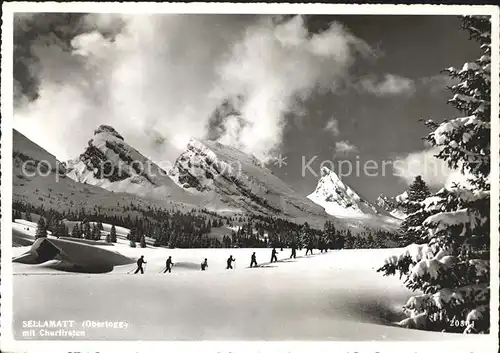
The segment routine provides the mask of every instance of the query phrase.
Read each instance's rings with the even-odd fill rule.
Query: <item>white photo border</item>
[[[347,4],[211,3],[156,3],[70,2],[66,3],[50,2],[9,2],[2,5],[1,116],[1,248],[2,252],[1,263],[1,351],[8,352],[106,352],[112,351],[127,352],[163,352],[170,349],[179,352],[301,352],[333,350],[341,352],[441,352],[445,350],[455,352],[498,352],[498,315],[499,261],[498,252],[499,234],[499,139],[499,8],[491,5],[415,5]],[[194,342],[172,341],[24,341],[14,340],[12,329],[13,307],[13,292],[11,219],[12,215],[12,186],[13,52],[13,16],[14,12],[29,12],[146,13],[261,14],[289,14],[414,15],[487,15],[492,17],[492,51],[492,125],[491,148],[492,152],[491,175],[497,177],[492,180],[490,229],[491,241],[491,334],[479,338],[479,347],[477,337],[473,340],[464,335],[452,341],[429,341],[387,342],[379,341],[367,342],[261,341],[210,341]]]

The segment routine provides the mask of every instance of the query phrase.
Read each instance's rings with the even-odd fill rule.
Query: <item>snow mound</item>
[[[39,238],[34,242],[29,251],[13,259],[13,262],[34,265],[44,264],[48,267],[53,269],[73,272],[100,273],[108,272],[112,271],[115,266],[119,266],[133,263],[136,261],[117,252],[110,251],[102,248],[80,242],[76,242],[69,240],[57,239]]]

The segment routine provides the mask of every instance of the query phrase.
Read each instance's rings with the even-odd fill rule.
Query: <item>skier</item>
[[[295,243],[292,243],[291,246],[291,251],[290,260],[293,256],[294,260],[296,257],[296,247]]]
[[[276,262],[278,262],[277,255],[277,250],[274,248],[273,248],[271,257],[271,261],[269,262],[273,263],[273,261]]]
[[[319,239],[318,244],[319,250],[320,248],[320,253],[323,253],[324,252],[326,247],[323,239]]]
[[[173,262],[172,261],[171,256],[169,256],[166,262],[166,268],[164,272],[164,273],[168,272],[171,273],[171,267],[173,266]]]
[[[256,255],[254,251],[251,257],[251,261],[250,268],[254,267],[252,266],[255,265],[255,267],[259,267],[258,266],[256,259]]]
[[[225,269],[233,269],[232,264],[233,260],[234,262],[235,260],[232,256],[231,254],[230,256],[227,260],[227,268]]]
[[[137,262],[137,266],[138,266],[134,274],[137,274],[140,270],[141,274],[144,274],[144,271],[142,265],[148,263],[144,260],[144,256],[142,254],[141,256]]]
[[[204,271],[206,271],[204,270],[208,267],[207,258],[205,258],[204,262],[201,263],[201,270]]]
[[[313,246],[312,242],[313,241],[309,242],[306,249],[306,255],[305,253],[306,257],[310,251],[311,255],[313,255]]]

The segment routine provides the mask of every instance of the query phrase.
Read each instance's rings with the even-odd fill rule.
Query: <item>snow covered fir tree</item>
[[[420,202],[421,202],[431,195],[430,191],[427,185],[423,180],[421,176],[417,176],[414,181],[409,187],[407,194],[408,195],[407,199],[401,202],[399,206],[403,209],[404,213],[408,215],[403,221],[401,225],[401,237],[400,242],[403,247],[412,243],[418,243],[423,241],[419,236],[419,232],[414,228],[422,224],[426,217],[426,213],[417,212],[420,208]]]
[[[449,102],[461,113],[460,117],[451,118],[440,123],[426,120],[426,125],[434,130],[424,138],[433,146],[439,149],[436,158],[446,161],[449,167],[458,170],[467,177],[467,181],[443,188],[433,195],[412,204],[412,207],[418,205],[409,216],[410,220],[421,220],[407,225],[407,232],[412,237],[418,237],[418,243],[407,246],[401,255],[388,258],[380,271],[387,275],[399,273],[407,287],[417,293],[408,300],[405,308],[410,316],[399,324],[405,327],[441,331],[471,333],[490,333],[490,269],[489,258],[490,236],[489,224],[490,196],[490,154],[491,104],[490,57],[491,49],[490,18],[486,16],[467,16],[462,19],[462,26],[480,46],[481,55],[476,61],[465,63],[461,69],[451,67],[445,70],[460,82],[449,88],[453,95]]]
[[[37,225],[35,238],[37,238],[35,239],[47,237],[47,231],[46,224],[44,218],[41,217],[38,222]]]

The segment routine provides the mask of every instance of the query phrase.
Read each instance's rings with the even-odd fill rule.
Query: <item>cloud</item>
[[[344,140],[342,141],[336,142],[335,147],[335,151],[338,153],[344,154],[355,153],[359,152],[358,148],[354,145],[349,142],[350,141]]]
[[[73,20],[75,29],[59,20],[57,27],[65,26],[63,40],[49,33],[43,41],[32,41],[27,51],[33,54],[34,63],[26,62],[36,79],[36,94],[30,103],[21,99],[23,82],[16,84],[19,105],[15,109],[14,127],[61,159],[73,158],[81,153],[95,128],[101,124],[113,125],[124,137],[126,141],[157,161],[176,158],[190,137],[204,138],[210,135],[210,117],[223,101],[243,97],[238,116],[223,117],[220,122],[223,133],[220,140],[262,159],[268,158],[281,143],[287,115],[295,110],[317,90],[333,91],[342,85],[356,56],[371,56],[371,49],[366,43],[352,35],[338,23],[333,23],[324,33],[310,34],[300,16],[274,21],[272,17],[260,17],[247,15],[136,15],[92,14]],[[27,27],[32,31],[36,22]]]
[[[360,91],[369,93],[378,96],[382,97],[398,95],[412,95],[415,91],[415,82],[408,78],[396,75],[390,74],[386,74],[383,79],[380,80],[373,76],[369,76],[362,78],[358,84],[358,88]]]
[[[394,175],[401,178],[409,185],[414,181],[415,177],[420,175],[427,184],[432,187],[438,188],[451,186],[455,182],[463,184],[466,183],[467,176],[462,174],[459,170],[453,170],[449,168],[446,162],[435,157],[439,152],[439,149],[433,147],[421,151],[410,153],[408,155],[397,158],[393,161],[393,169]]]
[[[69,40],[67,47],[56,41],[32,42],[29,49],[34,53],[36,65],[32,65],[37,79],[37,99],[16,109],[14,123],[16,128],[60,158],[73,158],[82,152],[96,127],[101,124],[112,125],[125,137],[126,141],[147,155],[157,160],[177,158],[179,151],[191,136],[201,138],[206,134],[205,121],[219,102],[209,96],[218,78],[216,66],[230,50],[232,44],[241,39],[247,26],[255,21],[254,17],[178,15],[108,15],[92,14],[82,20],[86,32],[77,34]]]
[[[448,75],[444,74],[439,75],[424,77],[419,79],[419,84],[422,90],[430,92],[432,94],[440,93],[447,90],[447,87],[451,86],[460,82],[456,79]]]
[[[329,120],[328,120],[326,125],[324,129],[329,132],[333,134],[333,136],[338,136],[340,132],[338,126],[338,121],[334,118],[333,117]]]
[[[219,95],[223,97],[244,95],[243,103],[239,109],[241,114],[237,120],[233,117],[226,119],[224,141],[231,137],[232,144],[246,152],[252,153],[265,161],[281,143],[286,114],[300,110],[300,103],[309,98],[315,90],[333,91],[342,85],[347,76],[349,67],[354,61],[356,54],[371,55],[369,46],[365,43],[347,32],[342,26],[336,23],[332,24],[329,29],[319,34],[310,35],[301,16],[297,16],[278,24],[268,19],[262,20],[247,29],[243,40],[233,46],[230,58],[218,67],[221,78]]]
[[[39,76],[42,70],[39,60],[38,53],[34,49],[41,46],[45,46],[49,47],[56,46],[70,52],[70,39],[82,32],[81,20],[84,14],[68,13],[64,14],[48,13],[16,13],[13,20],[14,28],[13,38],[14,42],[14,99],[14,104],[16,107],[24,103],[36,100],[38,97],[38,91],[40,84]]]

